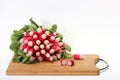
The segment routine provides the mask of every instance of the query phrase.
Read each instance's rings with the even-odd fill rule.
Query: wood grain
[[[33,64],[27,64],[19,63],[15,63],[11,61],[7,69],[6,74],[9,75],[99,75],[99,70],[95,65],[99,58],[99,56],[97,55],[84,55],[84,60],[75,60],[75,65],[71,67],[72,66],[62,66],[60,65],[60,61],[48,62],[40,62]]]

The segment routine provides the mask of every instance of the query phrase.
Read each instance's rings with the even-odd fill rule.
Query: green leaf
[[[62,41],[63,37],[60,33],[55,34],[58,35],[55,37],[62,39],[59,41]]]
[[[23,60],[21,61],[24,63],[28,60],[29,60],[30,57],[29,56],[25,56]]]
[[[57,28],[57,25],[55,24],[53,25],[52,26],[49,30],[51,33],[56,32]]]
[[[62,58],[71,58],[74,57],[70,54],[66,52],[64,52],[62,56]]]
[[[35,24],[37,27],[38,29],[39,25],[34,21],[33,20],[31,17],[30,20],[31,24]]]
[[[66,47],[65,45],[65,50],[67,50],[67,51],[71,52],[71,48],[68,44]]]
[[[20,62],[22,58],[22,56],[19,56],[15,57],[12,59],[14,63],[15,62]]]
[[[26,30],[30,27],[28,25],[24,25],[24,27],[19,30],[22,31],[28,31]]]
[[[19,49],[20,43],[18,41],[14,41],[16,42],[11,43],[10,48],[12,51],[17,51]]]

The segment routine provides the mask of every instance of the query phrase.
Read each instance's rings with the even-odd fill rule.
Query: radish
[[[44,49],[45,46],[42,44],[40,46],[41,49]]]
[[[45,33],[46,32],[46,28],[44,27],[42,27],[42,32]]]
[[[84,59],[84,56],[81,54],[73,54],[73,58],[76,60],[80,60]]]
[[[39,45],[41,44],[41,41],[40,40],[36,40],[36,44]]]
[[[32,37],[27,37],[24,42],[25,43],[27,43],[32,40]]]
[[[56,54],[57,58],[57,59],[61,59],[61,54]]]
[[[52,56],[47,58],[46,57],[46,61],[52,62],[53,61],[53,57]]]
[[[63,59],[61,59],[60,62],[62,66],[66,66],[67,64],[67,60]]]
[[[29,49],[28,45],[26,48],[24,48],[23,52],[27,53]]]
[[[36,53],[36,56],[40,56],[40,52],[38,50]]]
[[[54,32],[50,35],[52,36],[56,36],[56,33]]]
[[[46,45],[50,43],[49,42],[48,40],[44,40],[44,44]]]
[[[29,35],[30,37],[29,32],[25,32],[23,33],[25,37],[26,35],[28,37]]]
[[[50,57],[50,53],[46,52],[48,53],[45,54],[46,58]]]
[[[49,44],[45,46],[45,50],[50,50],[50,45]]]
[[[32,36],[37,32],[32,31],[28,33],[30,34],[28,35]]]
[[[50,32],[49,31],[45,31],[45,33],[48,37],[50,34]]]
[[[38,58],[39,61],[43,61],[45,57],[44,55],[40,55]]]
[[[28,37],[22,37],[24,38],[20,39],[20,43],[24,43],[27,38]]]
[[[33,45],[34,47],[35,43],[34,41],[29,41],[28,44],[28,46],[32,47]]]
[[[57,56],[56,55],[52,55],[54,61],[57,61]]]
[[[30,56],[34,53],[34,52],[33,48],[29,48],[28,53]]]
[[[50,41],[48,42],[53,42],[55,40],[55,36],[50,36],[48,40]]]
[[[36,57],[31,56],[30,59],[30,61],[35,61],[36,59]]]
[[[59,42],[60,40],[60,38],[56,38],[55,41],[55,42]]]
[[[68,60],[67,63],[68,66],[74,66],[74,60]]]
[[[46,39],[46,35],[44,34],[40,35],[40,39],[39,37],[40,41],[44,41]]]
[[[23,50],[29,45],[25,44],[22,44],[20,47],[21,50]]]
[[[34,47],[33,47],[35,51],[38,51],[39,49],[38,45],[34,45]]]
[[[49,53],[53,54],[55,51],[54,49],[50,49]]]
[[[33,37],[34,40],[37,40],[38,39],[38,35],[36,34],[34,34]]]
[[[45,54],[47,52],[45,50],[41,50],[40,52],[41,54]]]
[[[40,36],[42,33],[42,29],[41,28],[37,28],[37,32]]]

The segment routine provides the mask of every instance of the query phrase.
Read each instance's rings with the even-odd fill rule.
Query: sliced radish
[[[67,64],[67,60],[63,59],[61,60],[60,61],[60,62],[62,66],[66,66]]]
[[[68,66],[74,66],[74,60],[68,60],[67,63]]]

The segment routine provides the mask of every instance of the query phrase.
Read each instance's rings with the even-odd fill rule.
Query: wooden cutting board
[[[84,60],[75,60],[75,65],[71,67],[72,66],[62,66],[60,65],[60,61],[48,62],[40,62],[33,64],[27,64],[19,63],[15,63],[11,61],[7,69],[6,74],[9,75],[99,75],[99,67],[98,69],[95,65],[99,58],[99,56],[97,55],[84,55]]]

